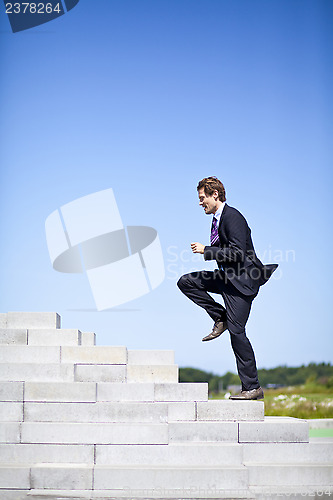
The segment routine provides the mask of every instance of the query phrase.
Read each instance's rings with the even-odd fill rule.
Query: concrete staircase
[[[51,499],[148,499],[190,499],[211,498],[232,499],[315,498],[333,496],[333,442],[309,442],[307,421],[281,417],[264,417],[264,402],[258,401],[208,400],[208,388],[206,383],[187,384],[178,382],[178,371],[172,351],[134,351],[122,346],[95,346],[95,334],[72,329],[60,329],[60,316],[55,313],[9,313],[0,315],[0,500]]]

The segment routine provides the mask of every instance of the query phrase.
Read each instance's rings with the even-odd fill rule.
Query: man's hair
[[[226,194],[224,186],[220,180],[216,177],[215,176],[211,176],[203,179],[198,183],[197,190],[198,191],[204,187],[204,191],[207,196],[212,196],[215,190],[218,192],[218,197],[221,202],[227,201],[226,200]]]

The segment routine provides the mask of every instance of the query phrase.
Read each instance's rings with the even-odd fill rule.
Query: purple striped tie
[[[211,245],[218,244],[219,242],[219,238],[217,224],[217,220],[214,216],[213,218],[211,230],[210,241],[211,239]]]

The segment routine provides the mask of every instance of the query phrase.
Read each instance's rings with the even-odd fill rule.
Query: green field
[[[326,438],[328,437],[333,438],[333,428],[331,429],[309,429],[309,437],[315,437]]]

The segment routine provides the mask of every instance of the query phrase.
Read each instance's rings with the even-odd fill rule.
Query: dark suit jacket
[[[211,260],[215,259],[220,269],[224,271],[223,275],[225,280],[231,282],[234,287],[244,295],[249,295],[256,294],[261,286],[267,281],[278,265],[276,264],[263,265],[256,255],[251,236],[251,231],[246,220],[238,210],[225,204],[224,208],[221,215],[218,229],[219,235],[219,244],[212,246],[206,246],[204,250],[204,260]]]

